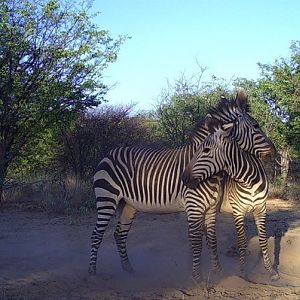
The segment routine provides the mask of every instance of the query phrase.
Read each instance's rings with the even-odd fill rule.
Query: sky
[[[95,21],[101,29],[107,29],[112,37],[116,38],[120,35],[127,35],[131,37],[121,47],[117,61],[110,65],[104,72],[104,83],[111,85],[115,84],[106,97],[110,105],[126,105],[135,102],[137,110],[152,110],[157,103],[163,89],[167,87],[167,80],[171,83],[184,73],[188,77],[195,73],[199,72],[199,65],[208,69],[205,73],[208,79],[212,75],[229,80],[235,77],[242,77],[255,80],[260,74],[257,63],[272,63],[281,57],[289,57],[290,52],[289,48],[292,40],[300,40],[300,0],[187,0],[183,1],[175,0],[96,0],[92,9],[100,12]]]

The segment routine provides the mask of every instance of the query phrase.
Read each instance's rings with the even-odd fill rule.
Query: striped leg
[[[96,275],[96,269],[97,257],[98,249],[102,241],[104,233],[111,218],[114,214],[116,210],[118,199],[116,199],[105,197],[97,197],[97,211],[98,215],[96,224],[91,237],[91,252],[89,270],[88,270],[91,275]]]
[[[221,274],[221,266],[219,260],[217,249],[216,225],[216,206],[212,206],[214,207],[209,208],[205,215],[205,228],[207,245],[210,255],[211,267],[207,278],[206,285],[207,290],[210,291],[213,287],[214,283],[218,282],[219,278]]]
[[[267,239],[266,228],[266,209],[265,204],[263,208],[263,209],[258,210],[258,207],[254,212],[254,216],[257,229],[259,238],[259,242],[262,252],[264,264],[265,268],[270,272],[271,279],[274,280],[278,280],[279,276],[272,266],[268,251]]]
[[[132,267],[128,258],[126,246],[126,242],[129,230],[130,230],[132,222],[134,218],[136,211],[134,208],[127,204],[126,204],[123,209],[116,229],[114,235],[118,249],[119,254],[121,259],[122,268],[126,271],[130,273],[133,273],[134,271]]]
[[[217,248],[216,227],[216,208],[217,207],[213,206],[206,212],[205,219],[205,227],[207,243],[211,258],[211,262],[212,266],[211,265],[212,270],[221,271],[221,267],[218,256]]]
[[[202,281],[201,263],[202,243],[202,239],[204,231],[204,214],[194,207],[193,203],[186,202],[186,211],[188,220],[189,234],[189,238],[191,243],[192,253],[193,264],[192,273],[193,278],[197,283]]]
[[[238,238],[239,257],[240,261],[240,272],[242,277],[246,279],[245,266],[245,258],[247,245],[247,241],[245,227],[245,213],[240,213],[233,211],[234,220],[237,232]]]

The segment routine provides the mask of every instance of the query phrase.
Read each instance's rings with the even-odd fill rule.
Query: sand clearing
[[[247,269],[251,283],[238,277],[238,256],[229,256],[227,252],[235,243],[235,232],[232,217],[226,214],[220,214],[218,218],[218,244],[220,257],[224,273],[209,294],[202,285],[195,285],[190,277],[191,267],[191,259],[187,234],[187,226],[185,213],[165,215],[137,214],[128,239],[128,251],[135,273],[131,275],[122,271],[113,236],[116,219],[112,219],[99,251],[96,277],[87,274],[90,246],[90,236],[94,225],[95,215],[76,217],[54,216],[38,213],[13,212],[9,211],[0,213],[0,299],[138,299],[262,299],[300,299],[300,205],[278,199],[268,200],[268,230],[270,255],[277,265],[281,278],[278,282],[271,282],[267,272],[263,266],[253,220],[247,221],[247,230],[249,238],[247,261]],[[205,277],[209,267],[209,257],[204,244],[203,259]]]

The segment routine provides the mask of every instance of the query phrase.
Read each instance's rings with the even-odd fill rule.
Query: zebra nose
[[[183,184],[189,188],[194,189],[196,188],[199,182],[192,176],[192,173],[189,167],[189,165],[184,171],[182,175],[182,178]]]
[[[196,189],[199,183],[198,180],[197,180],[193,178],[194,179],[192,179],[184,185],[190,189]]]

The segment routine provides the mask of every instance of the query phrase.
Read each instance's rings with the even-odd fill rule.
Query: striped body
[[[222,177],[216,176],[202,183],[195,189],[189,189],[182,184],[181,175],[197,148],[194,144],[173,150],[155,150],[150,148],[122,147],[114,149],[99,164],[94,177],[94,187],[97,201],[98,219],[93,235],[94,241],[101,242],[105,230],[109,220],[114,213],[121,200],[126,202],[115,235],[119,249],[122,265],[125,270],[132,270],[126,251],[126,238],[133,218],[136,211],[156,213],[169,213],[186,211],[190,229],[189,234],[195,254],[193,264],[193,276],[196,278],[201,276],[200,264],[202,245],[202,241],[205,219],[207,214],[208,229],[215,226],[215,220],[209,218],[216,213],[216,207],[219,202]],[[215,247],[215,251],[211,253],[214,268],[220,268]],[[213,240],[207,240],[211,245],[211,250],[216,242],[212,233]],[[92,249],[92,258],[96,262],[97,251]]]
[[[266,269],[270,272],[272,279],[277,279],[278,275],[271,265],[267,247],[266,224],[266,202],[268,191],[268,182],[266,174],[260,159],[242,150],[230,135],[232,128],[226,130],[218,129],[215,133],[208,137],[201,145],[187,167],[185,177],[187,181],[191,180],[202,181],[216,174],[222,170],[225,170],[229,176],[226,177],[225,184],[224,201],[229,203],[231,207],[238,235],[238,244],[240,255],[240,267],[242,275],[245,276],[245,253],[247,245],[244,220],[247,213],[253,213],[255,220],[259,237],[259,241],[263,255],[264,264]]]
[[[131,272],[132,268],[127,255],[126,246],[126,238],[136,211],[168,213],[186,210],[190,238],[193,254],[193,277],[197,280],[201,279],[201,265],[202,237],[205,229],[212,262],[213,269],[220,269],[218,257],[215,230],[215,221],[217,206],[222,195],[223,186],[222,185],[223,177],[219,174],[201,182],[197,187],[191,189],[184,186],[180,176],[194,155],[201,142],[209,135],[206,124],[200,124],[194,131],[191,144],[177,149],[154,150],[150,148],[126,147],[117,148],[111,151],[109,155],[100,162],[94,177],[94,186],[97,202],[98,219],[92,235],[91,258],[89,272],[95,275],[96,269],[97,252],[107,225],[120,202],[125,202],[115,234],[123,269]],[[210,112],[209,118],[226,119],[226,122],[235,121],[235,138],[252,153],[256,152],[256,147],[260,147],[260,153],[268,153],[272,147],[266,137],[251,117],[237,105],[235,101],[222,100],[222,107]],[[248,138],[246,145],[240,137]]]
[[[109,197],[114,198],[123,199],[135,209],[139,211],[148,212],[167,213],[184,211],[184,205],[182,199],[182,191],[183,185],[180,176],[195,151],[195,147],[191,146],[187,146],[182,148],[174,150],[157,150],[149,148],[127,147],[122,147],[114,149],[109,155],[100,162],[94,177],[94,186],[98,205],[102,205],[103,199],[103,194],[109,190]],[[111,204],[115,205],[118,203],[114,202]]]

